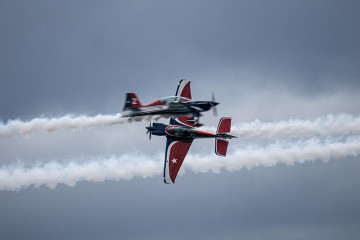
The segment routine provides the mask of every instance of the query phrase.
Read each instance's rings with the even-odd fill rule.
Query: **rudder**
[[[219,156],[221,156],[226,157],[226,156],[228,145],[229,142],[226,140],[221,139],[217,138],[215,140],[215,153]]]
[[[231,118],[227,117],[224,117],[220,119],[219,124],[217,130],[217,134],[222,134],[230,132],[231,126]]]
[[[129,109],[132,108],[138,108],[142,106],[138,98],[135,93],[126,93],[126,99],[125,104],[123,110]]]

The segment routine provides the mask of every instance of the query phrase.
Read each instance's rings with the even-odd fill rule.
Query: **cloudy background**
[[[234,123],[255,121],[274,122],[291,118],[312,119],[330,114],[345,113],[360,116],[360,21],[358,1],[199,1],[14,1],[0,0],[0,119],[4,124],[13,119],[30,120],[36,117],[60,117],[67,114],[80,115],[115,114],[122,110],[126,92],[136,92],[142,103],[148,103],[158,98],[174,94],[180,78],[191,80],[193,99],[210,100],[212,90],[217,96],[219,117],[214,118],[209,111],[201,120],[206,124],[215,127],[220,116],[232,116]],[[239,239],[356,239],[360,237],[360,178],[358,157],[347,157],[326,162],[318,161],[290,166],[280,165],[230,172],[195,174],[189,171],[179,177],[175,185],[163,185],[161,176],[98,183],[81,182],[74,187],[59,184],[54,190],[43,186],[39,188],[30,187],[18,192],[0,192],[0,239],[7,239]],[[26,138],[19,136],[0,138],[0,162],[3,167],[22,161],[26,166],[53,161],[65,163],[71,161],[84,162],[93,157],[106,158],[112,155],[119,156],[129,152],[154,156],[163,154],[166,139],[154,136],[149,143],[144,128],[149,123],[141,122],[126,125],[104,126],[78,131],[61,130],[51,133],[35,133]],[[229,154],[237,148],[255,144],[262,146],[272,142],[266,139],[240,139],[231,140]],[[213,153],[213,140],[198,140],[191,147],[190,154]]]

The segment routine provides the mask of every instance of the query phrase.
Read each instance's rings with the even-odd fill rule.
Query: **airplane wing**
[[[175,183],[175,180],[183,162],[186,155],[191,145],[193,140],[192,139],[188,140],[177,140],[171,137],[167,137],[166,148],[165,153],[164,172],[163,176],[164,178],[164,182],[167,184],[171,183]]]
[[[177,88],[175,96],[183,97],[187,98],[191,100],[191,95],[190,82],[189,80],[181,79],[179,83]]]
[[[180,116],[174,119],[173,117],[172,120],[170,122],[171,125],[176,125],[190,127],[199,127],[203,125],[202,123],[197,122],[193,116],[192,117],[188,116]]]

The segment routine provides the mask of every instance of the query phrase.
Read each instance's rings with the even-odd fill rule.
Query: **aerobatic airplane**
[[[182,79],[179,83],[176,92],[175,96],[166,97],[147,105],[141,105],[139,100],[135,93],[127,93],[125,105],[121,114],[122,117],[127,117],[134,118],[132,117],[151,115],[173,116],[188,115],[196,117],[197,122],[200,116],[201,116],[201,112],[205,112],[213,108],[214,115],[218,115],[215,106],[219,104],[215,99],[214,94],[212,94],[212,101],[193,101],[191,96],[190,81]]]
[[[220,156],[226,156],[228,142],[226,139],[236,138],[237,137],[227,134],[230,132],[231,124],[231,118],[222,118],[219,122],[216,134],[196,129],[196,123],[193,117],[181,116],[175,119],[170,117],[170,125],[159,123],[154,123],[146,128],[151,140],[151,135],[166,136],[167,140],[166,144],[164,170],[163,176],[165,184],[174,183],[180,168],[191,145],[194,139],[199,138],[215,138],[215,153]]]

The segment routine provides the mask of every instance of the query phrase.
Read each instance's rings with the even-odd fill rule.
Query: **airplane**
[[[142,105],[139,100],[135,93],[126,93],[126,99],[125,103],[121,117],[127,117],[132,118],[140,116],[157,115],[169,117],[170,116],[180,116],[188,115],[197,117],[197,123],[201,114],[201,113],[209,110],[213,107],[213,112],[216,117],[217,111],[215,107],[219,103],[215,101],[214,93],[212,96],[212,101],[193,101],[191,96],[190,81],[183,79],[179,83],[175,95],[175,96],[166,97],[147,105]]]
[[[166,184],[175,183],[175,180],[187,153],[194,139],[201,138],[215,138],[215,153],[219,156],[226,156],[228,145],[228,141],[225,139],[238,138],[228,134],[230,132],[231,124],[231,118],[225,117],[220,119],[216,133],[207,132],[196,129],[196,123],[192,117],[185,116],[181,116],[177,118],[171,117],[169,125],[158,123],[154,123],[148,127],[146,127],[148,135],[149,132],[149,139],[151,139],[151,135],[166,136],[167,140],[166,142],[165,157],[163,176],[164,181]]]

